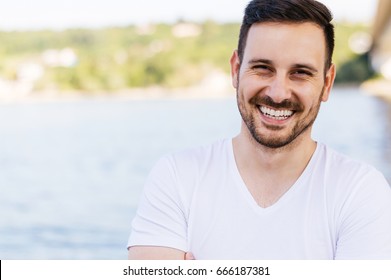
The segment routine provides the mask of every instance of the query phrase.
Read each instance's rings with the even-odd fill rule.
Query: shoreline
[[[85,100],[122,100],[126,101],[149,100],[154,100],[165,99],[169,100],[184,99],[215,99],[234,98],[236,94],[235,89],[227,85],[219,88],[208,88],[203,86],[199,86],[182,88],[170,88],[160,87],[134,88],[111,92],[94,92],[72,91],[36,91],[26,94],[16,94],[0,95],[0,105],[20,103],[40,103],[63,102],[75,102]],[[391,103],[391,81],[383,80],[370,80],[358,85],[334,85],[334,89],[353,88],[359,89],[365,94],[383,99]]]
[[[375,80],[369,80],[362,83],[360,87],[366,94],[380,98],[388,102],[391,102],[391,81],[390,81],[383,79],[377,79]]]
[[[173,88],[155,87],[149,87],[147,88],[136,88],[128,89],[112,92],[108,91],[104,92],[62,91],[36,91],[26,94],[0,95],[0,104],[21,103],[35,103],[58,102],[74,102],[84,100],[148,100],[171,99],[213,99],[230,98],[235,96],[235,90],[227,87],[216,90],[202,87]]]

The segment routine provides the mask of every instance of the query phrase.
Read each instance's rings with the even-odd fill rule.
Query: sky
[[[243,11],[249,0],[70,0],[66,1],[52,0],[0,0],[0,29],[4,30],[53,29],[63,29],[73,27],[92,27],[119,26],[133,24],[143,24],[153,22],[174,22],[180,19],[199,21],[210,19],[220,22],[241,22]],[[331,9],[336,20],[345,20],[370,22],[376,10],[377,0],[320,0]]]

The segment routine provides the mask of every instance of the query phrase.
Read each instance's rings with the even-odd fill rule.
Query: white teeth
[[[260,110],[263,114],[268,116],[269,117],[279,120],[283,120],[288,118],[293,115],[294,112],[293,111],[285,110],[275,110],[264,106],[260,106]]]

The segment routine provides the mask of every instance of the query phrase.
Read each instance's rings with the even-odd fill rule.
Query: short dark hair
[[[269,22],[303,23],[308,22],[314,23],[323,29],[325,37],[326,47],[326,59],[325,64],[326,68],[325,71],[331,66],[334,47],[334,27],[331,22],[333,18],[332,14],[328,8],[320,2],[313,0],[252,0],[246,7],[245,12],[240,30],[238,46],[238,54],[240,62],[242,62],[243,57],[249,30],[252,25],[256,23]]]

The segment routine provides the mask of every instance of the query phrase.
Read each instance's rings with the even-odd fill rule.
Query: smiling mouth
[[[259,109],[262,114],[267,117],[272,119],[279,120],[285,120],[291,117],[295,112],[290,110],[277,110],[264,106],[259,106]]]

